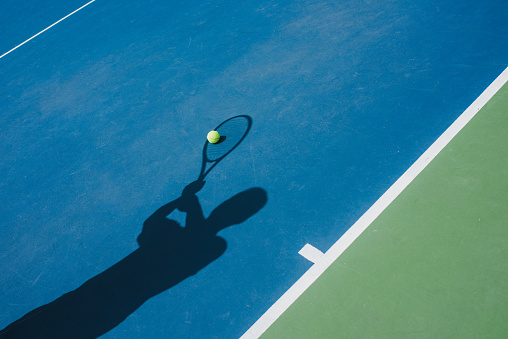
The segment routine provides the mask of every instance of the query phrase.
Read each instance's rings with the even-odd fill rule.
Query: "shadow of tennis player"
[[[204,181],[196,181],[187,186],[184,190],[181,197],[161,207],[144,222],[142,233],[137,237],[139,248],[122,260],[103,272],[92,278],[76,289],[47,304],[32,311],[0,332],[0,338],[95,338],[113,329],[150,298],[174,286],[197,272],[221,256],[226,250],[226,240],[216,235],[219,231],[229,226],[241,223],[259,211],[267,202],[266,192],[260,188],[252,188],[234,196],[220,205],[205,219],[196,194],[204,185]],[[175,208],[186,213],[186,225],[182,228],[176,221],[166,218]]]

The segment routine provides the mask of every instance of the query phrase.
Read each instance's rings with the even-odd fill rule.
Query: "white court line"
[[[36,37],[49,29],[77,12],[90,4],[96,0],[92,0],[86,4],[71,13],[59,20],[40,32],[25,41],[7,52],[0,56],[0,59],[12,52],[23,45]]]
[[[508,80],[508,68],[506,68],[489,86],[459,117],[382,196],[365,213],[323,256],[320,260],[313,265],[304,275],[261,316],[240,339],[259,338],[308,287],[338,258],[385,209],[416,177],[477,113]]]

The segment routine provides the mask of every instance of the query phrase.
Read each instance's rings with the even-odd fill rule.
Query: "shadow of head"
[[[240,193],[227,200],[213,210],[207,220],[209,230],[216,233],[227,227],[241,223],[245,221],[255,214],[265,206],[267,202],[267,194],[265,190],[261,188],[251,188]]]
[[[168,218],[164,215],[155,214],[145,221],[142,232],[137,239],[139,246],[145,249],[157,250],[157,249],[166,251],[182,247],[189,247],[191,242],[195,242],[215,235],[224,228],[244,222],[258,212],[267,202],[267,195],[266,191],[260,188],[251,188],[235,195],[215,208],[207,219],[203,218],[197,197],[193,195],[188,199],[193,202],[188,209],[184,209],[187,214],[187,221],[185,227],[183,227],[173,220]]]

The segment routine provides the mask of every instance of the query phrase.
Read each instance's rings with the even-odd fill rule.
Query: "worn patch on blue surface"
[[[242,144],[207,176],[205,186],[197,195],[205,217],[229,198],[254,187],[267,193],[266,205],[245,222],[224,229],[218,234],[225,242],[225,252],[211,263],[175,285],[146,300],[103,336],[110,338],[169,337],[238,338],[311,264],[297,253],[307,242],[324,251],[390,186],[506,66],[507,2],[499,1],[450,3],[442,1],[421,4],[412,2],[252,1],[188,2],[184,4],[157,1],[131,2],[97,1],[92,5],[0,60],[0,177],[0,328],[4,328],[26,314],[99,277],[140,250],[136,241],[146,221],[156,210],[181,196],[183,188],[197,178],[201,164],[201,151],[207,132],[231,116],[246,114],[253,118],[252,130]],[[6,51],[21,42],[11,28],[0,45]],[[40,28],[26,30],[25,40],[69,12],[40,21]],[[2,20],[19,13],[13,3],[7,2],[0,13]]]

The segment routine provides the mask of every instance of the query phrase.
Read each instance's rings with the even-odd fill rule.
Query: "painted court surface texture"
[[[261,338],[334,338],[505,338],[508,333],[508,234],[508,156],[508,113],[508,84],[502,89],[380,216]]]
[[[314,264],[298,253],[307,243],[325,253],[371,207],[507,66],[508,2],[501,0],[451,2],[447,1],[189,1],[181,3],[164,1],[4,1],[0,3],[0,311],[0,333],[45,338],[103,337],[108,338],[239,338]],[[266,333],[267,337],[318,336],[372,336],[401,332],[425,337],[485,333],[497,335],[506,312],[502,281],[506,272],[506,234],[503,228],[506,182],[505,92],[504,88],[367,230]],[[253,125],[243,142],[207,175],[204,187],[189,185],[198,178],[206,133],[228,118],[239,115],[249,115]],[[74,14],[40,34],[36,35],[79,8]]]

